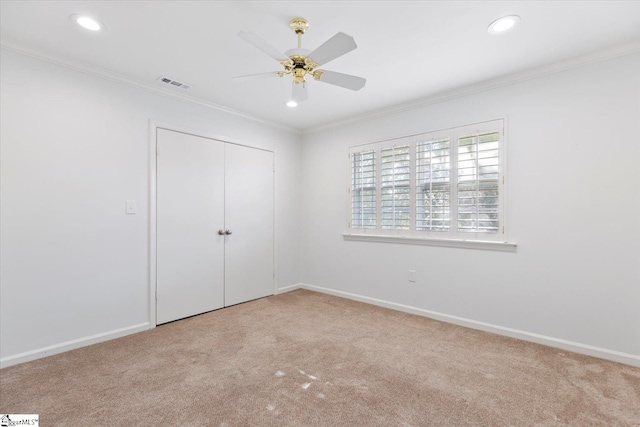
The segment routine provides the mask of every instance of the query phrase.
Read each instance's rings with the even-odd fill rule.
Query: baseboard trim
[[[388,301],[304,283],[300,283],[277,289],[277,295],[301,289],[305,289],[396,310],[462,326],[562,349],[568,351],[634,366],[640,368],[640,356],[616,351],[556,338],[487,323]],[[7,357],[0,359],[0,368],[4,368],[98,343],[144,331],[150,329],[150,322],[140,324],[127,327],[66,342]]]
[[[103,333],[81,338],[50,346],[10,356],[0,359],[0,368],[3,368],[27,362],[68,351],[132,334],[148,330],[150,326],[149,322],[143,323]]]
[[[276,294],[277,295],[293,291],[304,288],[303,287],[303,284],[299,283],[297,284],[296,284],[277,289]]]
[[[519,339],[586,355],[633,366],[640,367],[640,356],[607,349],[524,331],[437,312],[406,305],[322,287],[308,284],[302,283],[295,285],[295,289],[305,289],[379,306],[425,317],[474,329]]]

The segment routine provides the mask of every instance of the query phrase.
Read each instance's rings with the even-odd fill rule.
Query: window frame
[[[515,244],[507,242],[506,200],[507,150],[506,117],[477,123],[383,140],[349,147],[349,171],[347,231],[342,235],[348,240],[393,241],[397,243],[426,244],[441,246],[470,246],[464,243],[478,243],[477,248],[494,249],[504,246],[498,250],[515,249]],[[458,232],[458,187],[459,183],[458,168],[458,155],[460,138],[468,135],[486,133],[492,131],[498,131],[498,223],[497,233],[477,232]],[[449,231],[425,230],[417,230],[417,161],[416,153],[417,143],[437,139],[449,138]],[[410,206],[409,229],[382,229],[382,150],[396,146],[405,145],[409,144],[410,161],[409,173],[410,184],[409,188]],[[352,206],[351,183],[352,157],[354,153],[375,150],[376,174],[376,227],[367,229],[352,228],[351,217]]]

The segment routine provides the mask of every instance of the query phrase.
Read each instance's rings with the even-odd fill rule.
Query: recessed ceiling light
[[[516,15],[512,15],[510,16],[506,16],[498,19],[492,22],[488,28],[488,32],[491,34],[500,34],[510,30],[516,26],[520,20],[520,17]]]
[[[84,28],[93,31],[99,31],[102,27],[101,23],[93,18],[83,15],[71,15],[71,19]]]
[[[293,100],[290,100],[285,103],[286,106],[291,108],[296,107],[297,107],[298,103],[297,102]]]

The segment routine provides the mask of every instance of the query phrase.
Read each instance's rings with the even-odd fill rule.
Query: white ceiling
[[[189,91],[171,88],[166,89],[295,129],[308,130],[453,90],[565,60],[640,42],[640,1],[245,1],[1,1],[0,6],[2,43],[5,47],[32,51],[126,76],[130,79],[160,87],[157,78],[164,75],[193,85]],[[337,32],[343,31],[355,38],[358,48],[321,68],[366,77],[366,88],[356,92],[314,81],[309,82],[309,100],[293,110],[283,105],[292,90],[290,77],[237,82],[232,76],[280,70],[278,63],[236,36],[240,30],[254,31],[283,52],[296,46],[296,36],[288,27],[289,20],[298,16],[306,18],[311,24],[303,39],[303,47],[313,50]],[[521,17],[520,25],[511,32],[499,36],[487,34],[487,27],[495,18],[516,13]],[[91,33],[79,27],[68,18],[73,14],[86,14],[96,17],[106,26],[103,32]]]

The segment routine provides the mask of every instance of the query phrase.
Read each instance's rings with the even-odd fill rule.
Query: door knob
[[[224,231],[224,234],[227,235],[231,235],[232,233],[231,231],[227,229],[227,230]]]
[[[225,231],[221,229],[219,231],[218,229],[218,234],[221,235],[225,235]]]

